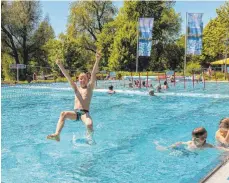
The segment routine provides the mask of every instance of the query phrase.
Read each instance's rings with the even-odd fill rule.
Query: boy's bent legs
[[[64,126],[65,120],[66,119],[76,120],[76,116],[77,117],[75,112],[73,111],[63,111],[65,112],[61,112],[59,120],[57,124],[56,131],[55,133],[47,136],[47,138],[53,140],[60,141],[60,135],[61,131]]]

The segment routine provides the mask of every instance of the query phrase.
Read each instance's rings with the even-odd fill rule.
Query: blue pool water
[[[97,144],[93,146],[87,145],[84,140],[85,134],[85,128],[81,122],[67,121],[61,135],[61,142],[46,140],[47,135],[54,132],[60,112],[64,110],[72,110],[74,95],[67,83],[58,83],[54,84],[41,84],[21,85],[9,87],[2,87],[2,182],[23,183],[27,182],[44,183],[70,183],[74,182],[95,183],[122,183],[126,182],[147,183],[191,183],[196,182],[216,165],[222,152],[213,149],[209,149],[195,152],[190,152],[186,150],[180,150],[158,151],[155,142],[163,146],[168,146],[178,141],[187,141],[191,139],[191,132],[195,127],[204,126],[208,132],[208,142],[215,144],[214,136],[220,119],[229,115],[229,83],[207,83],[204,91],[203,85],[198,83],[193,90],[191,82],[184,91],[182,83],[177,83],[177,87],[171,86],[169,90],[154,97],[148,96],[145,90],[134,90],[119,88],[116,95],[110,96],[106,94],[104,89],[95,89],[91,105],[91,115],[94,121],[95,132],[94,137]]]

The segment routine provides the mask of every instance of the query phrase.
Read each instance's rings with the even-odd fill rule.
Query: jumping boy
[[[98,66],[101,56],[101,54],[97,52],[96,55],[96,61],[93,68],[90,81],[88,81],[88,79],[87,74],[83,73],[80,74],[78,78],[79,84],[80,82],[80,87],[79,87],[74,83],[72,79],[59,60],[56,61],[56,63],[59,67],[62,72],[67,79],[73,89],[75,93],[75,101],[74,110],[72,111],[67,111],[61,112],[59,120],[57,124],[56,131],[55,133],[47,136],[47,139],[56,140],[56,141],[60,141],[60,134],[63,127],[66,119],[75,120],[82,120],[82,121],[85,125],[87,129],[87,137],[89,140],[92,139],[93,129],[93,122],[91,117],[89,113],[90,104],[96,79],[96,73],[98,70]]]

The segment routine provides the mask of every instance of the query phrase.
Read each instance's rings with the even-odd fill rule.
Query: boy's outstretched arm
[[[96,61],[93,68],[91,75],[91,79],[90,83],[93,88],[94,88],[96,79],[96,74],[98,70],[98,68],[99,62],[101,58],[101,54],[98,50],[96,53]]]
[[[65,68],[64,67],[60,61],[60,59],[59,61],[57,58],[56,63],[59,67],[63,74],[67,79],[71,86],[75,92],[76,94],[78,91],[78,90],[77,86],[72,79]]]
[[[170,148],[174,148],[178,147],[183,144],[186,144],[183,142],[176,142],[176,143],[171,145]]]

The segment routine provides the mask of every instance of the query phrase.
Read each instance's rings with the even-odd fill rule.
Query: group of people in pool
[[[163,90],[161,89],[167,90],[169,87],[167,81],[164,81],[164,83],[162,86],[159,82],[159,84],[155,86],[157,92],[161,92]],[[110,85],[108,88],[108,92],[106,93],[111,94],[115,94],[116,92],[115,93],[113,85]],[[154,90],[152,89],[149,90],[149,95],[151,96],[155,96]],[[145,81],[143,81],[143,86],[146,87],[145,85]],[[152,87],[152,83],[150,87],[151,89]]]
[[[129,79],[130,83],[129,84],[129,88],[140,88],[144,87],[142,88],[147,87],[152,87],[152,84],[147,85],[146,82],[147,81],[142,81],[142,82],[139,80],[133,80],[133,82],[131,82],[131,79]]]
[[[169,88],[167,80],[166,82],[165,80],[162,86],[161,83],[160,83],[155,86],[156,92],[160,93],[160,91],[161,93],[163,88],[163,90],[167,90]],[[151,96],[155,96],[155,93],[153,89],[151,90],[149,90],[149,95]]]
[[[200,127],[196,128],[192,131],[192,139],[191,141],[183,142],[178,142],[169,147],[174,148],[181,146],[182,145],[188,146],[186,147],[191,150],[192,149],[212,148],[223,149],[221,150],[229,151],[229,117],[226,118],[223,118],[219,123],[219,127],[217,131],[216,130],[215,138],[217,142],[217,145],[215,146],[211,144],[207,143],[207,135],[208,135],[207,131],[204,127]]]

